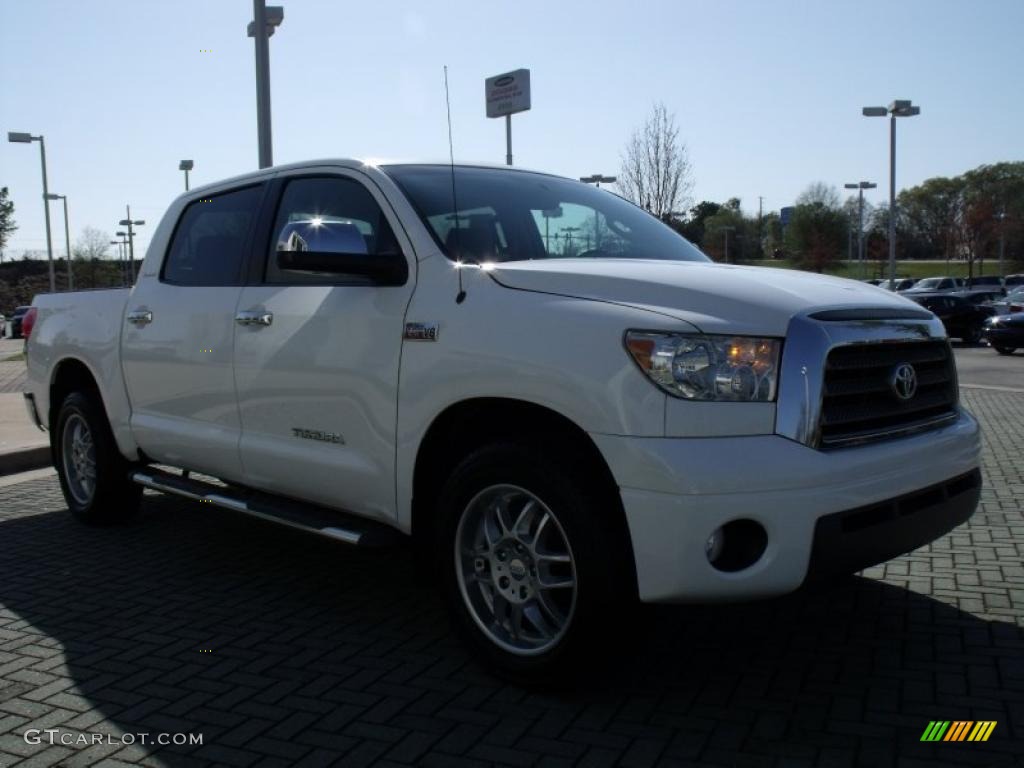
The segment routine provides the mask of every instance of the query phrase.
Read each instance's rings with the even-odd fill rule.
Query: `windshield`
[[[452,169],[449,165],[384,166],[412,204],[447,257],[472,262],[505,261],[571,257],[651,259],[685,261],[709,261],[705,255],[676,232],[645,211],[608,192],[578,182],[537,173],[486,168],[456,167],[454,195],[459,207],[453,205]]]
[[[939,287],[944,278],[925,278],[915,284],[915,289],[927,290]]]

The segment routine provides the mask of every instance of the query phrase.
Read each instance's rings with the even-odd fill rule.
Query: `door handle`
[[[145,325],[151,323],[153,319],[153,315],[152,311],[139,309],[128,312],[126,316],[126,321],[138,325]]]
[[[256,325],[265,326],[271,326],[273,319],[273,314],[265,311],[254,311],[250,310],[240,312],[236,315],[235,320],[239,325],[248,326]]]

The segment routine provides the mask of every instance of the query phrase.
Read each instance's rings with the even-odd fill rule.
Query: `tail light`
[[[1012,313],[1020,312],[1024,312],[1024,305],[1020,304],[1015,304],[1011,303],[1009,306],[1009,311]]]
[[[22,335],[27,343],[37,318],[38,311],[36,307],[30,307],[24,315],[22,319],[21,329]]]

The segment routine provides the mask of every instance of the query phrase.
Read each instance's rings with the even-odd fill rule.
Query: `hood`
[[[587,259],[556,259],[498,263],[488,270],[493,279],[505,287],[624,304],[665,314],[693,324],[703,332],[784,336],[790,320],[794,315],[825,309],[876,309],[921,310],[920,306],[889,291],[861,282],[795,270],[695,262],[591,258]]]

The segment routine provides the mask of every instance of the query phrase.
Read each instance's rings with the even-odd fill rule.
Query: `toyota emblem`
[[[896,396],[901,400],[905,401],[911,399],[917,391],[917,375],[913,366],[907,363],[901,363],[894,368],[890,381],[891,387]]]

